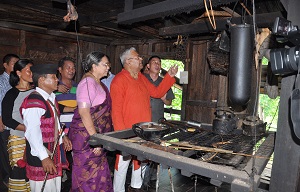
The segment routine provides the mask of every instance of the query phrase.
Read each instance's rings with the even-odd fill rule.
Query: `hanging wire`
[[[76,20],[75,22],[75,31],[77,44],[78,50],[80,61],[82,61],[82,57],[80,53],[81,53],[80,45],[79,42],[79,38],[78,34]]]
[[[269,128],[267,130],[269,131],[273,122],[273,121],[275,118],[279,108],[279,101],[275,112],[270,123],[269,123],[267,127]]]
[[[74,24],[76,37],[77,45],[78,49],[77,54],[79,53],[79,61],[80,59],[79,63],[81,63],[83,60],[81,55],[81,51],[79,42],[79,38],[77,28],[77,23],[76,21],[78,20],[74,20],[75,23]],[[87,79],[88,78],[85,78],[88,92],[89,101],[90,101],[92,107],[92,103],[89,90],[90,90],[88,86]],[[85,66],[83,64],[82,67],[83,73],[85,72],[85,68],[84,70]],[[73,2],[74,6],[75,4],[75,0]],[[78,54],[77,57],[78,59]]]
[[[76,37],[76,42],[78,50],[77,51],[77,58],[79,58],[79,59],[78,63],[82,63],[83,62],[83,58],[82,57],[80,45],[79,41],[79,37],[77,29],[77,20],[74,20],[75,24],[74,25]],[[83,65],[82,65],[82,71],[84,74],[85,70],[85,66]],[[75,6],[76,0],[73,1],[74,6]]]
[[[232,10],[232,12],[231,16],[228,20],[229,24],[230,23],[234,14],[235,9],[239,1],[240,0],[237,0]]]
[[[257,144],[256,146],[257,139],[256,126],[254,126],[254,144],[252,156],[252,167],[250,177],[250,183],[252,187],[252,192],[255,188],[255,185],[254,176],[257,172],[255,165],[256,161],[255,154],[257,150]],[[252,16],[253,22],[253,26],[254,40],[255,44],[257,43],[256,34],[257,30],[256,29],[256,19],[255,0],[252,0],[252,4],[253,12]],[[255,100],[254,105],[253,116],[256,114],[257,104],[259,92],[259,82],[258,84],[259,78],[259,70],[255,70],[257,71],[256,78],[257,76],[256,83],[256,89]],[[254,47],[256,47],[255,45]]]

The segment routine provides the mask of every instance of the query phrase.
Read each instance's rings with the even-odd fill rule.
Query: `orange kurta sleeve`
[[[175,82],[175,78],[172,78],[167,72],[164,78],[161,83],[157,87],[150,82],[144,75],[143,78],[142,78],[146,85],[151,97],[156,98],[160,98],[165,95],[167,91],[168,91]]]

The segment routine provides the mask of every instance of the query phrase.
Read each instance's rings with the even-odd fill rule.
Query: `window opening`
[[[175,98],[172,102],[172,105],[168,106],[166,105],[164,106],[165,110],[164,117],[168,120],[180,120],[181,116],[180,113],[181,115],[182,96],[182,87],[174,84],[172,87],[172,90],[175,96]],[[166,70],[167,71],[170,67],[174,65],[178,65],[178,72],[176,75],[177,78],[180,78],[180,72],[184,71],[184,65],[182,61],[165,59],[162,59],[161,62],[162,69]]]

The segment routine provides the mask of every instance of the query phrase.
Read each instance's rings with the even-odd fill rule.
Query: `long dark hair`
[[[92,66],[93,64],[98,65],[98,64],[101,60],[103,57],[107,57],[109,60],[109,57],[105,54],[101,52],[93,52],[89,53],[86,57],[86,59],[82,61],[82,65],[84,73],[85,72],[89,72],[92,68]]]
[[[32,64],[33,64],[32,60],[26,59],[21,59],[19,60],[15,63],[14,68],[12,72],[10,74],[9,82],[12,87],[14,87],[19,84],[20,78],[17,74],[17,71],[20,71],[26,67],[29,63]]]

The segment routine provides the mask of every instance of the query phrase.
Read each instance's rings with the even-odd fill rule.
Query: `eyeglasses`
[[[136,57],[127,58],[129,59],[127,60],[132,59],[138,60],[142,60],[145,59],[141,56],[138,56]]]
[[[109,63],[102,63],[101,62],[102,66],[110,68],[111,66],[111,64]]]

